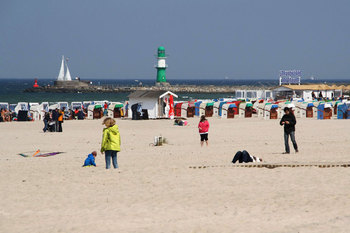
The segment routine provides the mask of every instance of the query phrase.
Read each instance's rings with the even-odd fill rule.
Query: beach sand
[[[190,125],[186,127],[174,126],[171,120],[155,120],[143,121],[117,120],[122,137],[122,150],[118,155],[119,169],[105,170],[104,156],[99,153],[96,160],[98,167],[82,168],[83,161],[91,151],[100,149],[102,130],[101,120],[65,121],[63,125],[64,133],[42,133],[43,122],[16,122],[0,124],[1,140],[0,161],[0,232],[88,232],[284,232],[350,232],[350,168],[324,168],[308,167],[268,169],[264,168],[235,168],[230,165],[236,151],[246,149],[249,153],[272,163],[311,162],[350,162],[350,120],[331,120],[297,119],[296,138],[301,152],[295,154],[290,143],[292,154],[284,156],[283,131],[278,120],[246,119],[210,119],[209,147],[200,147],[197,127],[198,118],[188,120]],[[26,158],[16,154],[36,150],[46,151],[61,151],[65,153],[45,158]],[[150,146],[157,134],[167,138],[168,144],[161,147]],[[193,169],[189,166],[209,166],[224,165],[226,166]]]

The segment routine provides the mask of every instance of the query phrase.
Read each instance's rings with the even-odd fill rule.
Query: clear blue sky
[[[320,79],[341,79],[350,78],[350,0],[216,0],[175,0],[122,0],[99,1],[85,0],[35,0],[31,1],[3,0],[0,3],[0,78],[56,78],[59,71],[61,55],[68,55],[71,74],[83,78],[118,79],[155,78],[156,74],[154,67],[156,50],[159,45],[165,46],[168,57],[167,79],[200,79],[213,78],[222,79],[226,76],[233,79],[260,78],[277,79],[279,69],[302,69],[305,79],[313,75]]]

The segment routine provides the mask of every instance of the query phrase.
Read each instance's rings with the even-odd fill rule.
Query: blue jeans
[[[48,121],[46,120],[44,120],[44,126],[43,130],[45,133],[48,129]]]
[[[292,131],[292,132],[288,134],[289,133],[284,132],[284,136],[285,148],[285,152],[290,153],[289,145],[288,141],[289,137],[289,134],[294,148],[297,152],[298,149],[297,144],[295,140],[295,131]]]
[[[105,150],[105,155],[106,169],[110,169],[111,164],[110,163],[112,157],[113,168],[114,167],[115,169],[118,168],[117,157],[117,151],[107,150],[106,152]]]

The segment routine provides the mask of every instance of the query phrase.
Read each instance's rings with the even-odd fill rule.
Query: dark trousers
[[[58,129],[55,130],[58,132],[62,132],[62,121],[58,121]]]
[[[56,119],[54,126],[53,124],[54,128],[53,126],[53,132],[58,132],[58,124],[59,124],[57,120]]]
[[[293,131],[289,133],[284,132],[284,136],[285,148],[285,152],[290,153],[289,142],[288,143],[289,139],[289,134],[294,148],[296,150],[298,150],[297,144],[295,138],[295,131]]]
[[[242,151],[238,151],[235,155],[232,161],[232,163],[236,163],[238,161],[239,163],[243,163],[244,161],[244,163],[253,162],[253,161],[248,152],[244,150]]]

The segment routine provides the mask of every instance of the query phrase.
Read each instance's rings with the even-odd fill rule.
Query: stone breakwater
[[[30,88],[23,91],[26,92],[40,92],[63,93],[75,93],[79,92],[84,93],[107,93],[130,92],[140,90],[159,91],[157,90],[171,91],[177,93],[229,93],[233,93],[237,90],[247,89],[254,90],[266,90],[276,88],[269,86],[226,86],[204,85],[196,86],[198,85],[193,85],[155,86],[127,86],[123,87],[106,85],[104,86],[96,86],[92,85],[87,87],[62,87],[48,86],[44,87]]]

